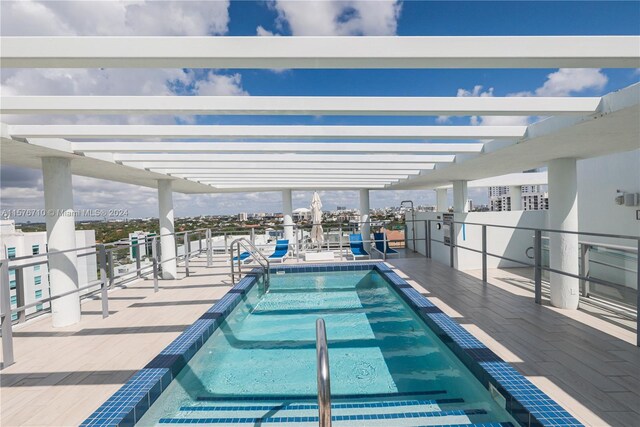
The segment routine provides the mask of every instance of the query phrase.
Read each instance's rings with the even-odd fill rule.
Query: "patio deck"
[[[614,323],[599,311],[567,311],[533,303],[533,294],[526,286],[526,270],[490,270],[488,285],[483,285],[476,272],[464,273],[424,258],[389,259],[391,265],[417,289],[523,374],[585,424],[595,426],[636,426],[640,410],[640,349],[635,347],[635,333],[624,319]],[[160,292],[154,294],[151,280],[143,280],[113,291],[109,295],[111,317],[102,320],[99,300],[89,300],[82,305],[83,319],[80,324],[53,330],[49,317],[38,318],[16,328],[14,334],[16,363],[2,371],[0,381],[1,425],[6,426],[77,425],[225,293],[231,287],[227,264],[218,261],[213,268],[206,268],[204,258],[191,260],[191,276],[182,280],[160,281]]]

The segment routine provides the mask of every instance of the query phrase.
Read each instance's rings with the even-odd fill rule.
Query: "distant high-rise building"
[[[0,225],[0,247],[6,248],[6,252],[3,256],[10,259],[47,253],[47,232],[23,232],[15,227],[15,220],[1,220]],[[50,296],[48,266],[46,257],[39,257],[34,259],[27,259],[20,261],[15,261],[14,265],[30,264],[36,261],[45,261],[45,263],[21,268],[24,300],[20,304],[25,305],[35,303]],[[75,230],[76,248],[89,248],[78,251],[77,266],[79,285],[84,286],[97,280],[97,262],[95,256],[79,256],[91,251],[91,246],[95,246],[95,230]],[[18,306],[18,277],[15,269],[9,270],[10,304],[13,309]],[[26,310],[27,316],[50,307],[48,303],[41,303]],[[91,288],[81,291],[81,295],[95,290],[99,285],[95,288]],[[18,316],[15,312],[12,316],[12,320],[16,320]]]
[[[247,221],[248,217],[248,214],[246,212],[242,212],[238,214],[238,220],[241,221]]]
[[[339,211],[345,211],[347,209],[346,206],[337,206],[336,210]]]
[[[540,185],[525,185],[521,187],[522,195],[522,210],[541,210],[548,209],[548,193],[542,192]],[[489,187],[489,203],[491,211],[511,211],[511,197],[508,186],[495,186],[493,187]]]

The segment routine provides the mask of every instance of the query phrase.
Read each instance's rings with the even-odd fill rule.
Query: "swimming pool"
[[[315,334],[315,320],[321,316],[327,324],[332,390],[332,413],[335,425],[398,426],[447,425],[579,425],[577,421],[435,307],[382,262],[323,266],[283,266],[272,269],[269,292],[265,294],[257,276],[246,278],[200,319],[201,324],[193,327],[175,341],[138,382],[147,386],[146,398],[136,400],[144,386],[129,388],[119,397],[128,396],[133,415],[125,414],[120,424],[163,425],[191,423],[202,425],[317,425]],[[110,425],[96,422],[106,418],[107,408],[87,420],[86,425]],[[117,405],[111,404],[111,413],[118,412]],[[154,378],[159,378],[158,385],[150,386]]]

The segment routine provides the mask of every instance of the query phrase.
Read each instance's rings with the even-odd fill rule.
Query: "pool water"
[[[272,274],[268,293],[264,294],[262,286],[255,286],[215,332],[141,419],[138,425],[191,423],[217,425],[318,425],[315,340],[315,321],[321,317],[326,322],[329,353],[334,425],[401,426],[486,424],[491,425],[518,425],[489,393],[375,270],[340,272]]]

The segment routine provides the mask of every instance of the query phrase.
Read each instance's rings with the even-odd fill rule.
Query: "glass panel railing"
[[[637,272],[638,254],[632,248],[618,247],[605,244],[586,242],[580,242],[581,256],[579,262],[581,275],[608,283],[598,283],[594,281],[582,281],[580,292],[583,297],[595,298],[625,306],[631,309],[637,308],[637,293],[638,289],[637,278]],[[543,266],[549,267],[549,240],[543,237],[542,258]],[[543,280],[549,280],[549,271],[543,271]],[[583,268],[583,259],[587,267]]]

